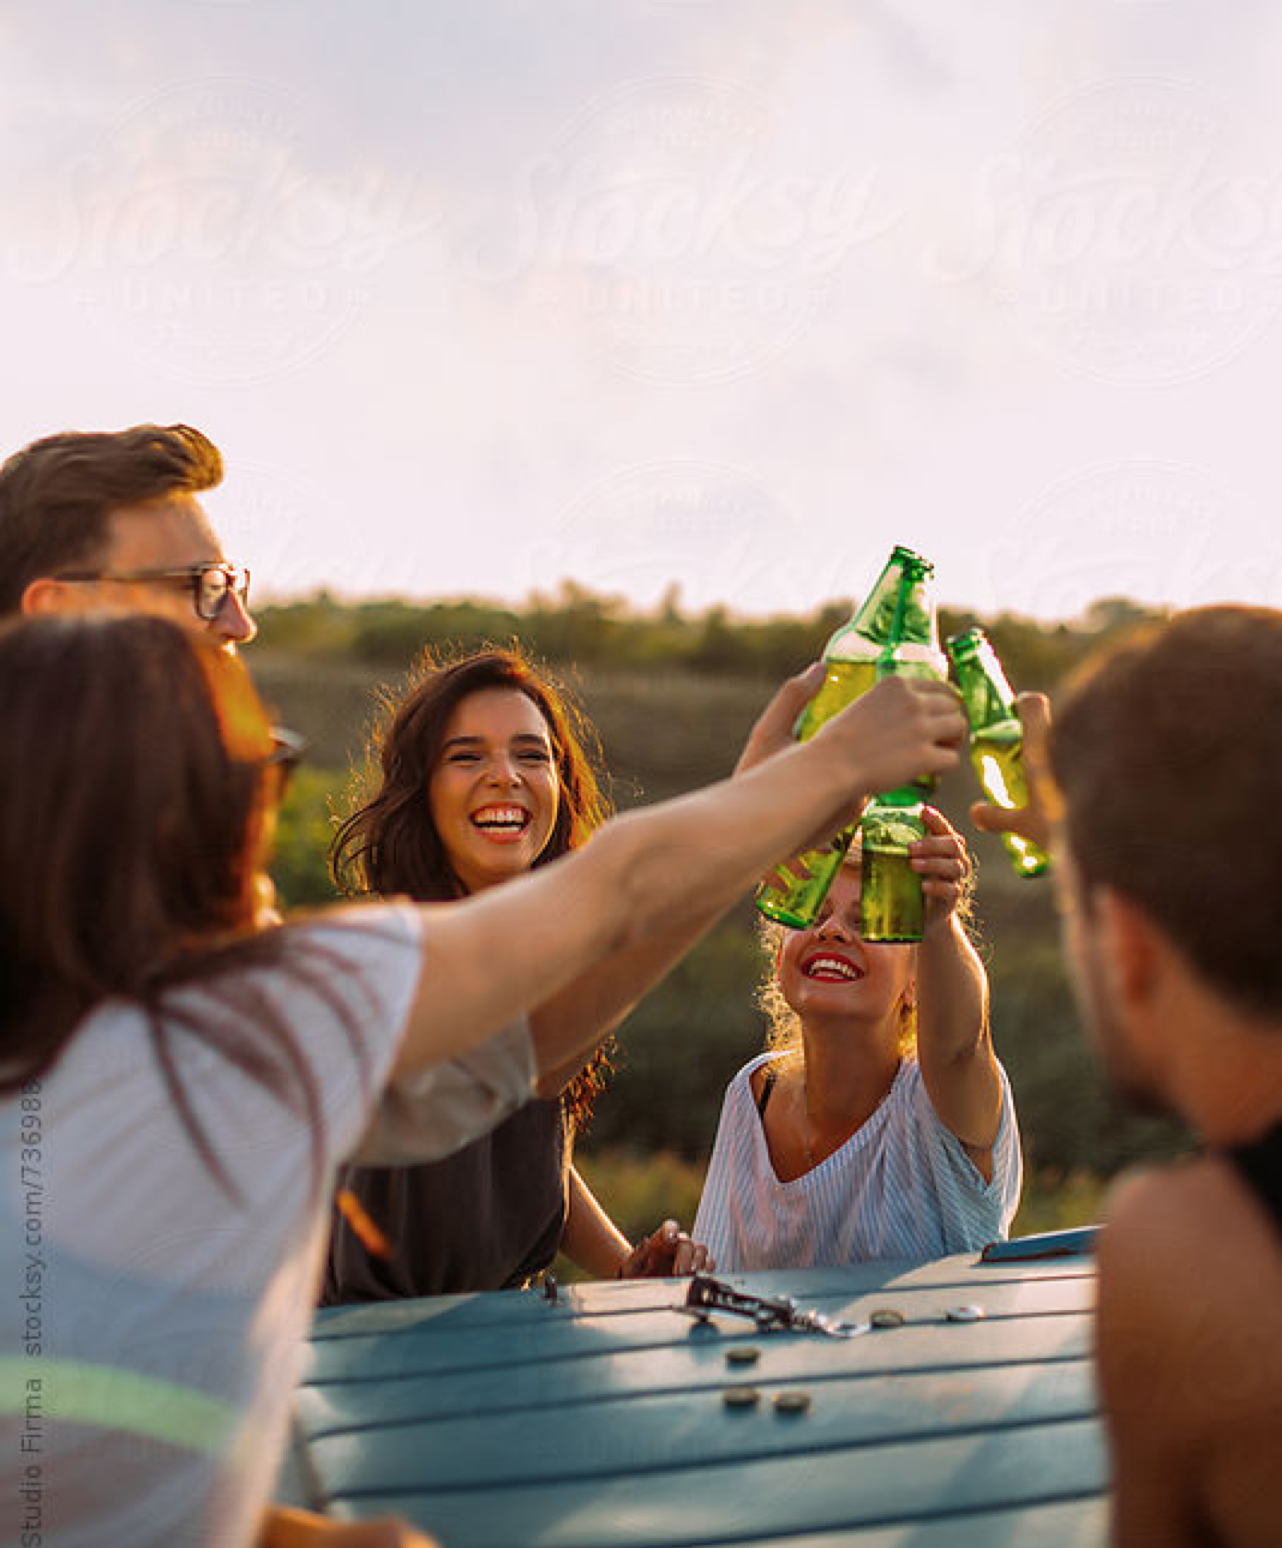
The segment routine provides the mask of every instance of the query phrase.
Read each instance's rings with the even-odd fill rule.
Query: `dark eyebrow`
[[[511,738],[511,745],[516,746],[528,745],[544,750],[551,750],[550,738],[533,733],[521,733]],[[457,747],[485,745],[485,738],[475,735],[457,735],[446,740],[442,745],[442,752]]]

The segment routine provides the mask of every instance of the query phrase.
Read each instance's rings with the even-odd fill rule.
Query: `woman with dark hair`
[[[515,649],[486,649],[449,662],[424,655],[403,698],[385,704],[385,725],[371,737],[383,775],[377,791],[341,824],[330,852],[335,879],[348,894],[406,895],[418,901],[454,899],[501,883],[582,846],[608,813],[594,767],[596,735],[564,690]],[[669,1221],[634,1249],[597,1202],[570,1159],[575,1133],[584,1127],[609,1064],[602,1049],[556,1098],[531,1102],[495,1129],[442,1161],[409,1168],[348,1167],[342,1171],[322,1300],[328,1304],[520,1286],[549,1266],[559,1249],[595,1277],[689,1273],[708,1266],[706,1252]]]
[[[449,903],[364,903],[260,930],[259,884],[284,765],[240,661],[160,617],[39,616],[0,629],[0,944],[0,1163],[11,1183],[0,1194],[4,1286],[0,1291],[0,1405],[8,1438],[0,1453],[0,1487],[46,1547],[125,1542],[136,1548],[253,1543],[286,1437],[287,1411],[319,1274],[335,1167],[347,1156],[389,1165],[436,1158],[475,1138],[592,1051],[601,1002],[637,988],[717,918],[767,865],[848,821],[866,792],[955,766],[964,723],[943,685],[881,684],[802,747],[782,747],[798,691],[793,682],[762,717],[778,755],[710,790],[610,821],[582,851],[480,895]],[[682,856],[681,889],[670,887],[672,854]],[[287,1521],[263,1540],[298,1541]]]

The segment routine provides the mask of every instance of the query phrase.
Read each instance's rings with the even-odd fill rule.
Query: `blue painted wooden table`
[[[1090,1368],[1091,1258],[1078,1254],[1031,1261],[979,1262],[972,1254],[916,1266],[881,1264],[728,1277],[732,1285],[769,1297],[786,1294],[843,1322],[861,1323],[878,1308],[901,1312],[904,1323],[842,1340],[795,1332],[760,1332],[743,1319],[718,1312],[703,1325],[679,1311],[687,1286],[676,1280],[563,1287],[554,1303],[532,1290],[328,1310],[317,1315],[306,1378],[296,1400],[289,1492],[299,1502],[346,1517],[397,1511],[437,1534],[447,1548],[660,1548],[720,1544],[809,1548],[993,1548],[997,1544],[1092,1548],[1106,1537],[1106,1463]],[[725,1390],[747,1384],[758,1391],[755,1404],[729,1407]],[[782,1391],[806,1393],[808,1407],[785,1413],[773,1401]],[[733,1364],[726,1356],[745,1347],[760,1351],[754,1364]],[[962,1307],[983,1310],[976,1320],[950,1320]]]

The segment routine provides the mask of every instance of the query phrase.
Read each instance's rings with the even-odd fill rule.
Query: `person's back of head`
[[[248,927],[253,908],[256,822],[269,733],[240,663],[164,619],[143,615],[23,617],[0,626],[0,702],[4,708],[4,734],[0,738],[0,869],[11,881],[0,899],[0,944],[6,987],[6,1054],[3,1087],[13,1086],[16,1060],[29,1075],[53,1059],[87,1009],[108,996],[144,999],[170,962],[199,941]]]
[[[1050,747],[1053,770],[1063,798],[1066,844],[1084,893],[1101,884],[1134,901],[1166,933],[1198,975],[1224,998],[1255,1017],[1282,1021],[1282,805],[1276,796],[1282,772],[1282,611],[1241,606],[1222,606],[1189,611],[1133,637],[1087,666],[1057,709]]]
[[[223,477],[220,451],[199,431],[182,424],[170,426],[142,425],[115,432],[62,432],[34,442],[10,457],[0,468],[0,615],[19,612],[26,589],[36,579],[97,565],[106,550],[111,512],[178,493],[192,494],[215,487]]]

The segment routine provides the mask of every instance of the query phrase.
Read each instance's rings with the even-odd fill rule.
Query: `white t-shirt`
[[[308,947],[302,974],[282,965],[241,970],[234,1012],[217,984],[175,992],[171,1009],[194,1004],[245,1020],[244,988],[270,1002],[285,1019],[316,1083],[324,1119],[320,1188],[313,1190],[313,1131],[308,1121],[200,1040],[167,1023],[177,1078],[240,1198],[227,1196],[181,1121],[142,1015],[128,1004],[108,1003],[87,1019],[39,1089],[0,1102],[0,1540],[33,1548],[195,1548],[241,1548],[253,1542],[283,1451],[290,1400],[315,1299],[332,1181],[337,1162],[356,1153],[372,1160],[432,1159],[479,1135],[530,1096],[535,1066],[524,1022],[470,1054],[428,1069],[378,1107],[423,962],[419,916],[404,905],[374,905],[362,920],[288,927]],[[355,1050],[338,1006],[358,1031]]]
[[[994,1147],[992,1180],[987,1184],[957,1137],[942,1123],[931,1104],[916,1059],[904,1058],[884,1102],[845,1144],[807,1173],[784,1183],[774,1171],[750,1082],[751,1074],[766,1062],[789,1055],[763,1054],[745,1066],[728,1086],[694,1229],[694,1238],[706,1244],[722,1272],[886,1260],[925,1261],[951,1253],[977,1249],[1006,1235],[1019,1200],[1022,1172],[1017,1123],[1008,1080],[999,1063],[1003,1110]]]

